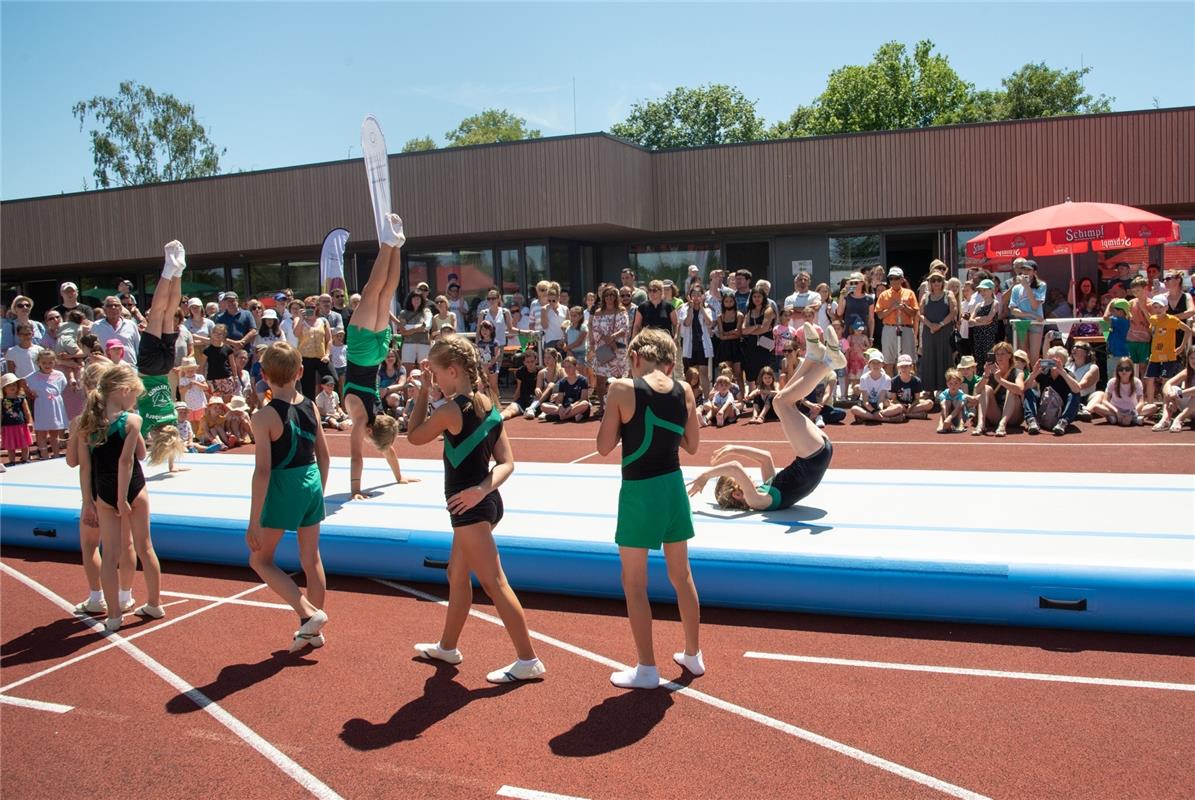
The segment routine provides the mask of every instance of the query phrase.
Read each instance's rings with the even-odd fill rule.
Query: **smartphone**
[[[315,309],[305,308],[302,314],[306,317],[310,317],[315,315]]]
[[[988,352],[985,357],[985,364],[991,364],[996,362],[996,354],[993,352]]]
[[[1051,370],[1057,366],[1057,362],[1053,359],[1042,359],[1040,362],[1040,366],[1042,370]]]

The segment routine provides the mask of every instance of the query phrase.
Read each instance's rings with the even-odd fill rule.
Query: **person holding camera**
[[[1050,431],[1056,436],[1063,436],[1080,411],[1082,386],[1067,366],[1068,353],[1065,347],[1056,346],[1049,348],[1044,357],[1036,361],[1025,383],[1023,399],[1024,426],[1028,434],[1035,435],[1040,433],[1039,412],[1043,412],[1048,396],[1047,391],[1052,392],[1060,403],[1060,412]]]
[[[909,288],[901,267],[893,266],[888,271],[889,288],[880,293],[875,305],[875,312],[884,324],[880,336],[886,370],[889,375],[895,374],[896,363],[900,355],[916,356],[916,324],[920,314],[920,307],[915,292]]]
[[[1020,330],[1027,326],[1028,330],[1026,350],[1031,359],[1036,359],[1041,350],[1042,328],[1031,323],[1044,320],[1044,306],[1047,295],[1047,284],[1038,278],[1036,261],[1019,258],[1012,263],[1018,273],[1012,287],[1009,302],[1009,313],[1012,318],[1021,322],[1016,328]]]

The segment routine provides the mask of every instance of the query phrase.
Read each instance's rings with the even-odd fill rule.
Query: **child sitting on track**
[[[443,630],[439,642],[415,644],[416,651],[425,657],[456,665],[463,660],[457,644],[472,603],[471,572],[492,601],[515,647],[518,660],[487,675],[487,681],[501,684],[538,678],[547,671],[534,652],[523,609],[503,572],[492,532],[503,515],[503,502],[498,490],[514,471],[513,453],[498,410],[489,397],[475,390],[482,373],[476,348],[464,337],[449,334],[436,340],[423,367],[423,376],[408,435],[410,445],[427,445],[443,435],[444,490],[454,536],[448,565],[449,601]],[[433,380],[453,399],[427,417],[428,398]]]
[[[340,400],[336,392],[336,379],[328,375],[321,381],[321,388],[315,400],[320,416],[322,425],[327,428],[342,431],[351,427],[352,423],[347,414],[341,406]]]
[[[672,659],[698,677],[706,672],[699,643],[700,604],[689,566],[687,540],[694,536],[691,511],[679,462],[679,447],[696,454],[699,443],[699,429],[695,402],[689,385],[670,376],[676,360],[676,344],[666,331],[650,328],[642,330],[632,341],[628,349],[631,377],[611,380],[608,403],[595,444],[600,454],[609,455],[621,438],[623,458],[615,542],[619,546],[623,586],[638,662],[634,669],[612,673],[610,681],[621,688],[657,689],[660,681],[652,639],[652,616],[647,590],[647,551],[663,547],[669,578],[676,592],[686,647]]]
[[[796,402],[805,396],[830,373],[845,364],[845,359],[837,346],[837,338],[832,328],[825,330],[827,340],[824,345],[809,322],[804,327],[807,355],[789,381],[778,393],[773,404],[795,457],[791,464],[777,473],[769,451],[729,444],[718,450],[711,461],[715,466],[694,480],[689,488],[690,497],[700,494],[709,478],[718,478],[715,491],[716,500],[721,508],[763,511],[789,508],[815,490],[829,466],[833,452],[829,438],[807,417],[797,409]],[[740,462],[731,459],[738,454],[759,463],[764,483],[756,486]]]
[[[150,513],[148,491],[139,461],[145,456],[144,440],[141,435],[142,418],[131,412],[144,390],[143,384],[131,367],[123,363],[114,365],[101,374],[96,388],[89,393],[75,434],[91,448],[88,457],[81,460],[81,485],[90,489],[84,500],[82,519],[99,527],[102,547],[101,582],[108,615],[105,628],[111,633],[120,629],[124,604],[119,601],[118,567],[129,536],[144,569],[149,602],[133,611],[135,615],[156,619],[166,616],[160,601],[161,569],[150,538]]]
[[[945,372],[946,388],[939,392],[938,398],[941,406],[940,419],[937,428],[938,433],[965,432],[966,408],[966,402],[967,396],[962,387],[964,382],[956,369],[950,369]]]
[[[378,369],[388,355],[391,336],[390,304],[395,295],[401,275],[401,247],[405,240],[401,219],[395,214],[390,214],[382,234],[378,255],[366,283],[361,292],[361,301],[353,314],[347,333],[344,405],[352,423],[350,442],[350,492],[353,500],[363,500],[370,497],[361,490],[364,442],[367,435],[384,456],[391,469],[395,482],[401,484],[417,481],[403,477],[394,442],[399,431],[398,420],[384,413],[378,389]]]
[[[251,509],[246,539],[250,552],[250,565],[263,581],[294,609],[301,621],[289,649],[293,653],[308,645],[316,649],[326,643],[321,631],[329,618],[323,610],[326,597],[326,579],[318,547],[320,524],[325,515],[324,494],[330,462],[327,446],[312,400],[299,394],[294,387],[303,367],[300,352],[284,342],[275,342],[262,357],[262,371],[270,387],[273,400],[253,417],[253,432],[257,443],[255,468],[252,481]],[[273,562],[276,548],[286,530],[297,531],[300,561],[306,577],[306,596],[288,575]]]

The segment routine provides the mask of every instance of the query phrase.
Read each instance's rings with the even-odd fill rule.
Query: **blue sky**
[[[883,41],[931,39],[964,79],[982,88],[998,88],[1000,79],[1027,62],[1044,61],[1053,68],[1092,67],[1087,89],[1115,97],[1113,110],[1195,105],[1195,2],[1166,3],[696,3],[0,3],[0,198],[9,199],[82,190],[93,170],[88,139],[69,110],[75,101],[114,92],[122,79],[133,79],[192,103],[214,142],[228,150],[221,163],[225,171],[263,169],[359,156],[358,131],[364,113],[379,117],[392,153],[410,138],[431,134],[438,142],[465,117],[487,107],[508,108],[548,136],[574,133],[573,78],[576,83],[576,131],[600,131],[625,118],[633,102],[660,96],[676,86],[718,82],[738,86],[770,123],[819,94],[832,68],[867,61]]]

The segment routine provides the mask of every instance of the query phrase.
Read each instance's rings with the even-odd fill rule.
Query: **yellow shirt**
[[[327,338],[325,334],[327,323],[325,319],[317,317],[302,327],[296,326],[296,333],[299,343],[299,350],[302,357],[309,358],[323,358],[328,355],[327,348]]]
[[[1175,317],[1167,314],[1153,316],[1149,319],[1152,333],[1151,344],[1150,361],[1156,363],[1170,362],[1178,359],[1178,332],[1185,330],[1185,326]]]

